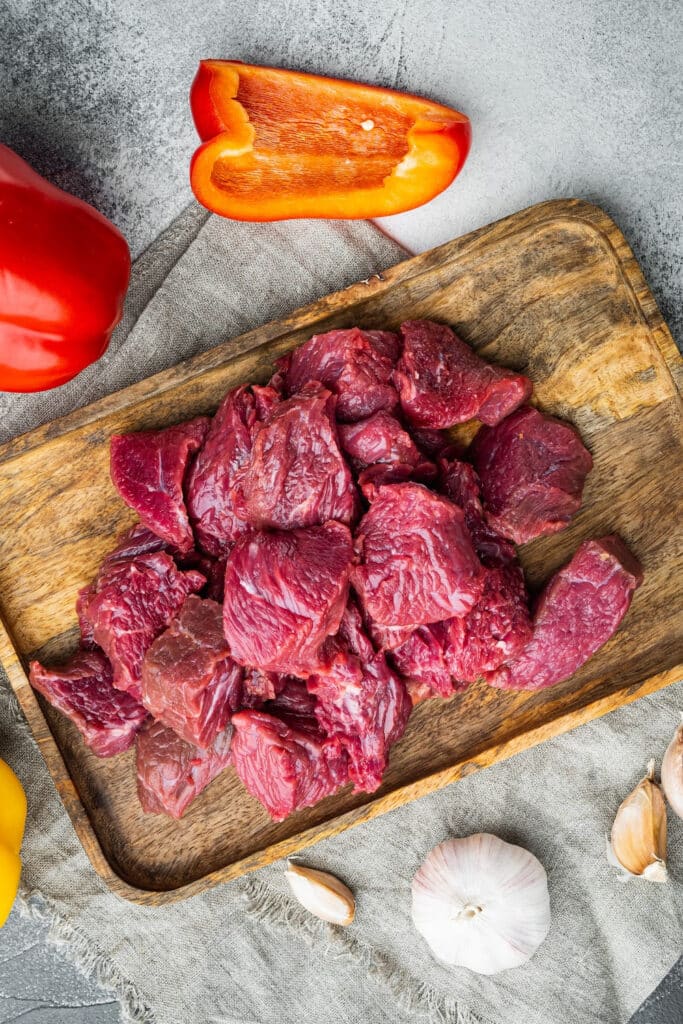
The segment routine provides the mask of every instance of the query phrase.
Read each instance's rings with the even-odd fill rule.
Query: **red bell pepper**
[[[210,210],[236,220],[267,221],[298,217],[365,218],[384,216],[411,209],[432,199],[452,182],[466,160],[471,138],[470,122],[464,114],[425,99],[385,89],[303,73],[230,61],[202,60],[192,86],[190,100],[196,128],[203,142],[191,162],[191,185],[198,200]]]
[[[93,207],[50,184],[9,148],[0,144],[0,391],[30,392],[44,390],[65,383],[104,353],[114,328],[119,321],[130,275],[130,255],[127,243],[118,230]]]

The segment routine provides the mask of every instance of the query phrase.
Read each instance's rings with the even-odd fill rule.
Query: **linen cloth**
[[[335,929],[311,917],[288,896],[282,862],[182,903],[160,908],[139,907],[112,896],[89,865],[4,678],[0,687],[0,753],[18,772],[27,790],[29,806],[21,899],[24,910],[52,921],[52,935],[68,955],[120,997],[123,1020],[162,1024],[395,1024],[420,1019],[447,1024],[623,1024],[681,954],[683,926],[683,823],[670,814],[669,843],[670,884],[661,886],[636,880],[624,884],[605,860],[605,839],[618,804],[642,775],[649,756],[661,757],[683,706],[682,683],[305,851],[301,861],[339,874],[357,894],[357,916],[350,929]],[[5,439],[194,354],[335,289],[385,269],[402,258],[402,251],[368,223],[293,222],[276,225],[240,225],[215,218],[192,206],[136,263],[124,318],[104,359],[61,389],[41,396],[0,396],[0,438]],[[549,937],[528,965],[490,978],[439,965],[410,923],[410,880],[430,847],[444,838],[490,830],[535,852],[548,872],[553,921]]]

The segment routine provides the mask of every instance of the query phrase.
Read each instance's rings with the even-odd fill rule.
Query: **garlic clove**
[[[682,722],[677,728],[664,756],[661,771],[661,782],[664,793],[671,807],[678,817],[683,818],[683,714]]]
[[[618,809],[611,832],[610,859],[630,875],[661,883],[667,881],[666,858],[666,809],[661,790],[654,780],[654,759],[649,764],[646,776],[625,799]]]
[[[462,966],[481,974],[490,975],[525,963],[545,939],[550,926],[550,909],[546,873],[539,861],[529,852],[489,834],[476,834],[469,837],[446,841],[431,850],[412,882],[412,916],[415,927],[426,940],[437,959],[453,966]]]
[[[326,872],[302,866],[289,861],[285,875],[294,896],[308,911],[322,920],[336,925],[347,926],[353,921],[355,913],[355,901],[352,893],[338,878]]]

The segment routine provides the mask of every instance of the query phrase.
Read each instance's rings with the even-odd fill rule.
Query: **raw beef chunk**
[[[508,369],[486,363],[447,326],[424,320],[404,322],[400,328],[403,341],[403,351],[394,371],[394,381],[399,393],[402,410],[408,422],[419,428],[445,428],[476,418],[487,424],[496,424],[530,397],[533,385],[527,378]]]
[[[337,737],[349,755],[349,777],[358,791],[374,792],[381,783],[391,745],[403,735],[411,709],[411,704],[403,681],[389,668],[383,653],[376,654],[363,628],[360,613],[351,601],[346,610],[327,665],[321,670],[308,677],[308,690],[317,697],[316,717],[327,736]]]
[[[112,480],[119,493],[128,506],[138,513],[141,522],[158,536],[182,552],[187,552],[194,546],[194,540],[184,501],[183,483],[191,456],[201,447],[210,425],[207,417],[199,417],[191,421],[159,431],[146,431],[125,435],[116,435],[111,438],[110,451],[110,467]]]
[[[445,662],[454,679],[463,682],[474,682],[484,674],[497,668],[504,662],[516,656],[531,638],[532,629],[523,574],[519,565],[512,563],[502,568],[486,569],[482,594],[474,606],[465,616],[452,618],[433,627],[442,645]]]
[[[339,449],[334,415],[335,399],[331,392],[315,383],[304,387],[296,396],[279,404],[256,433],[248,468],[243,479],[244,506],[248,522],[256,528],[268,527],[290,529],[322,524],[332,519],[348,523],[354,518],[358,507],[358,497],[351,473]]]
[[[224,556],[236,538],[247,530],[242,503],[241,480],[252,449],[254,435],[261,420],[265,418],[280,398],[273,388],[241,387],[228,393],[219,407],[212,421],[204,444],[197,456],[189,474],[186,491],[186,499],[191,521],[199,544],[204,551],[216,557]]]
[[[517,564],[516,551],[512,543],[499,535],[488,523],[480,499],[480,484],[476,472],[469,464],[456,460],[441,459],[439,463],[441,478],[441,485],[445,494],[464,511],[465,521],[482,564],[490,568],[500,568],[512,563]]]
[[[147,710],[131,696],[114,688],[112,684],[112,668],[107,658],[99,651],[79,650],[64,666],[49,670],[34,660],[30,666],[30,681],[32,686],[45,697],[47,701],[70,719],[80,731],[86,744],[98,757],[109,757],[126,750],[133,744],[136,734],[147,716]]]
[[[220,773],[230,763],[232,728],[228,728],[216,736],[208,749],[202,749],[185,741],[172,730],[161,723],[150,719],[138,735],[137,742],[137,786],[139,799],[144,812],[153,814],[164,813],[179,820],[190,804]]]
[[[379,624],[392,626],[419,625],[466,613],[474,604],[482,590],[482,569],[471,542],[461,509],[415,482],[381,486],[377,497],[360,523],[356,540],[356,549],[362,561],[352,571],[352,581],[362,600],[366,614]]]
[[[364,331],[357,328],[346,330],[334,330],[314,337],[279,361],[278,366],[288,394],[295,394],[311,381],[318,381],[338,396],[336,415],[341,422],[352,422],[366,417],[381,409],[392,410],[398,405],[398,397],[391,378],[398,347],[397,337],[386,332]]]
[[[406,641],[391,652],[388,659],[406,681],[413,702],[434,696],[449,697],[454,693],[454,684],[449,667],[446,662],[443,644],[443,636],[436,637],[434,627],[427,625],[414,630]]]
[[[519,544],[523,544],[537,537],[564,529],[580,506],[585,478],[592,467],[592,459],[574,428],[556,419],[545,416],[532,407],[523,407],[494,428],[482,428],[474,439],[471,450],[473,461],[481,482],[481,490],[488,521],[497,532]]]
[[[153,716],[175,731],[187,742],[206,749],[218,734],[225,729],[232,713],[241,705],[243,669],[230,658],[222,627],[222,607],[217,602],[190,595],[185,601],[178,615],[169,626],[148,648],[142,666],[142,701]]]
[[[331,522],[324,525],[300,530],[264,532],[241,538],[231,552],[226,565],[224,612],[224,631],[233,657],[241,664],[271,671],[300,674],[316,663],[318,649],[328,635],[337,631],[346,603],[353,552],[349,529],[340,523]]]
[[[338,429],[341,447],[350,459],[353,468],[358,472],[374,463],[401,463],[411,466],[416,466],[422,458],[414,442],[395,417],[385,411],[380,411],[365,419],[351,424],[340,424]]]
[[[411,427],[411,435],[419,450],[427,456],[431,458],[436,458],[443,455],[446,450],[455,447],[447,432],[445,430]]]
[[[319,730],[311,731],[293,728],[278,717],[260,711],[248,710],[237,713],[233,718],[234,733],[232,753],[235,770],[250,794],[260,801],[274,820],[280,821],[296,810],[310,806],[334,792],[347,781],[347,769],[346,756],[338,740],[325,738]]]
[[[83,611],[92,628],[94,640],[106,653],[114,669],[113,683],[118,689],[128,691],[139,701],[141,695],[140,681],[143,657],[150,644],[166,627],[179,610],[189,593],[200,590],[206,581],[197,571],[179,572],[171,556],[164,552],[151,552],[132,557],[110,558],[105,560]]]
[[[283,674],[272,672],[266,672],[253,668],[244,670],[242,700],[242,708],[262,708],[265,703],[273,701],[284,688],[292,677]]]
[[[377,463],[364,469],[358,476],[358,484],[363,495],[369,504],[375,500],[381,487],[387,484],[402,483],[410,481],[415,481],[427,484],[432,483],[437,475],[436,465],[428,460],[422,460],[416,467],[403,463],[395,463],[391,464]]]
[[[569,563],[552,577],[540,596],[534,617],[532,638],[523,650],[513,659],[486,677],[490,684],[500,688],[522,690],[538,690],[568,678],[611,638],[618,628],[629,607],[633,593],[642,581],[642,570],[638,562],[618,537],[609,535],[600,539],[584,541]]]
[[[107,555],[102,564],[100,571],[114,561],[131,558],[152,552],[168,550],[168,543],[147,527],[138,523],[120,537],[116,547]]]

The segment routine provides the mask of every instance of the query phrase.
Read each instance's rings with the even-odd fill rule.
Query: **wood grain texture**
[[[393,808],[681,678],[681,634],[677,574],[681,564],[680,512],[675,484],[681,469],[681,360],[631,252],[617,227],[601,210],[580,201],[546,202],[405,262],[378,277],[360,283],[19,438],[0,449],[0,608],[0,656],[69,813],[95,868],[119,895],[151,905],[190,896]],[[134,517],[116,496],[108,476],[108,438],[115,432],[163,426],[214,409],[225,392],[242,381],[266,381],[275,358],[319,330],[355,325],[383,328],[417,316],[445,320],[486,357],[524,371],[536,382],[535,401],[542,409],[575,422],[595,459],[582,509],[568,530],[526,546],[520,553],[532,585],[539,584],[570,556],[584,538],[612,531],[620,533],[645,566],[645,579],[618,634],[570,680],[539,693],[508,693],[475,686],[449,701],[427,701],[416,709],[403,740],[395,746],[384,784],[375,795],[340,793],[275,824],[228,769],[198,799],[181,822],[142,813],[136,800],[133,752],[101,762],[84,747],[75,729],[33,693],[24,674],[28,658],[59,659],[76,643],[75,596]]]

